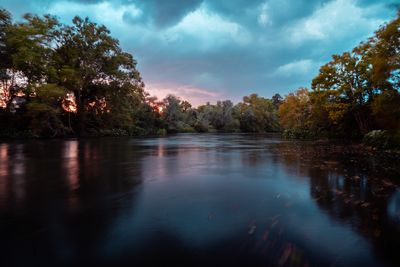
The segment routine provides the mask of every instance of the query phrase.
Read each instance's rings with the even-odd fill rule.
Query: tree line
[[[332,60],[321,67],[317,76],[312,80],[311,91],[305,88],[301,88],[285,97],[283,102],[279,109],[280,125],[286,130],[285,135],[294,137],[313,136],[317,137],[326,136],[333,136],[359,138],[364,136],[371,137],[375,135],[387,135],[397,139],[398,144],[400,144],[400,96],[399,92],[400,86],[400,11],[396,18],[378,29],[373,36],[361,43],[351,51],[332,56]]]
[[[120,47],[118,40],[114,39],[106,27],[95,23],[86,18],[75,17],[70,25],[60,23],[57,18],[50,15],[40,16],[25,14],[22,22],[14,23],[9,12],[3,9],[0,14],[0,106],[1,136],[41,136],[45,137],[64,136],[161,134],[169,132],[245,131],[254,132],[277,131],[279,127],[277,106],[272,99],[267,99],[254,94],[244,98],[243,102],[235,105],[229,100],[219,102],[215,105],[207,104],[194,109],[188,102],[171,95],[160,101],[148,94],[144,89],[144,84],[136,67],[137,63],[131,54],[124,52]]]
[[[342,137],[360,138],[374,130],[384,130],[396,135],[400,127],[400,52],[400,12],[395,19],[379,28],[373,36],[349,52],[333,56],[331,61],[321,67],[318,74],[312,81],[311,89],[301,88],[283,98],[277,93],[270,99],[253,94],[244,97],[242,102],[235,105],[230,100],[220,101],[215,104],[208,103],[195,108],[190,103],[171,94],[161,101],[147,93],[133,56],[121,49],[118,40],[112,37],[108,29],[85,18],[75,17],[70,25],[61,23],[51,15],[40,16],[26,14],[21,22],[13,22],[10,12],[0,9],[0,136],[35,136],[52,137],[56,136],[127,135],[163,134],[169,132],[211,132],[215,131],[232,132],[283,132],[286,137],[295,138]]]

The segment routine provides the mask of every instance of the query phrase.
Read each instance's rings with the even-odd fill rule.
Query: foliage
[[[366,145],[379,149],[400,149],[400,132],[394,132],[383,130],[373,130],[365,135],[363,141]]]
[[[5,111],[10,113],[8,117],[15,113],[14,120],[20,120],[24,117],[29,118],[30,123],[24,123],[25,127],[40,136],[63,136],[67,134],[83,135],[95,132],[102,134],[108,130],[114,133],[116,128],[128,132],[135,132],[138,124],[148,120],[142,116],[153,117],[153,111],[149,112],[145,102],[145,96],[144,85],[136,68],[136,62],[131,55],[122,51],[117,40],[111,37],[109,31],[106,27],[92,22],[87,18],[74,17],[71,25],[61,24],[55,17],[48,15],[42,17],[30,14],[26,14],[23,21],[18,23],[12,23],[10,13],[0,9],[0,55],[1,59],[0,70],[3,91],[7,96],[3,105],[7,107]],[[68,94],[74,98],[74,107],[70,110],[63,107],[63,103],[73,103],[66,98]]]
[[[282,137],[286,139],[294,139],[305,140],[314,139],[317,137],[315,133],[307,129],[294,128],[291,128],[284,130],[282,134]],[[317,136],[320,137],[322,136]]]
[[[169,95],[163,100],[165,108],[163,114],[163,118],[165,121],[167,125],[167,131],[172,132],[177,132],[181,130],[182,129],[184,125],[183,118],[184,118],[183,111],[181,104],[182,101],[177,97],[173,95]]]
[[[373,89],[368,78],[368,64],[362,60],[362,56],[355,49],[352,53],[345,52],[341,55],[334,55],[332,61],[321,67],[319,75],[312,80],[312,89],[317,93],[324,93],[325,99],[325,107],[329,115],[330,121],[334,124],[341,124],[345,118],[347,114],[353,114],[360,132],[364,133],[368,131],[370,126],[366,117],[369,115],[368,104],[373,95]]]
[[[311,105],[309,93],[306,88],[299,88],[297,91],[286,96],[279,108],[279,116],[280,124],[283,128],[288,129],[303,129],[308,128],[309,121],[311,113]]]
[[[377,126],[381,129],[400,129],[400,92],[393,90],[388,90],[375,97],[372,103],[372,114]]]
[[[294,138],[302,138],[309,135],[319,137],[326,135],[330,136],[350,138],[358,138],[365,135],[365,142],[374,146],[383,147],[396,146],[397,135],[392,133],[400,130],[400,95],[399,91],[400,79],[400,12],[396,19],[384,25],[370,38],[356,47],[350,52],[345,52],[340,55],[333,55],[331,61],[321,67],[317,76],[312,80],[312,92],[295,92],[286,96],[279,108],[280,122],[284,130],[284,136]],[[373,129],[389,130],[388,132],[382,131],[369,132]],[[301,98],[301,93],[308,96]]]
[[[8,75],[7,76],[6,70],[11,67],[12,63],[11,64],[11,59],[10,48],[7,43],[8,35],[9,30],[12,24],[11,18],[11,14],[7,11],[3,9],[0,9],[0,80],[2,81],[6,80]]]
[[[239,103],[238,107],[240,122],[240,128],[247,132],[265,132],[276,131],[279,129],[277,111],[273,104],[271,100],[260,97],[256,94],[252,94],[249,96],[245,96],[243,99],[243,103]]]
[[[71,24],[63,24],[51,15],[40,16],[26,14],[21,22],[15,23],[8,11],[0,9],[0,83],[2,90],[0,94],[0,118],[3,127],[0,133],[2,137],[31,136],[80,136],[87,135],[124,136],[153,134],[158,135],[179,132],[234,132],[238,131],[263,133],[282,130],[285,138],[311,139],[329,136],[351,138],[365,137],[365,142],[378,147],[396,146],[400,124],[400,12],[397,18],[379,28],[373,36],[350,51],[332,56],[332,60],[321,67],[317,76],[312,80],[311,89],[301,88],[283,98],[277,93],[269,99],[253,94],[243,97],[243,101],[235,105],[229,100],[219,101],[215,104],[207,103],[196,108],[187,101],[171,94],[160,102],[146,93],[136,62],[132,55],[124,52],[105,26],[96,24],[87,18],[74,17]],[[374,128],[386,131],[369,132]]]
[[[62,121],[59,115],[62,112],[59,103],[65,92],[64,88],[58,86],[53,84],[45,84],[35,88],[36,97],[31,100],[26,106],[26,116],[30,119],[30,123],[29,128],[35,135],[44,136],[62,136],[68,133],[68,129],[64,126]]]

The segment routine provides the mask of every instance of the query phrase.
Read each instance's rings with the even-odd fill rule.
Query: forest
[[[350,51],[332,56],[331,61],[320,67],[319,73],[311,82],[311,88],[299,88],[284,97],[277,93],[269,99],[255,94],[244,96],[242,102],[235,104],[229,100],[194,107],[187,101],[173,95],[160,100],[146,92],[145,85],[137,68],[137,63],[132,55],[122,50],[118,40],[112,37],[108,29],[85,18],[75,17],[70,25],[60,23],[56,17],[49,15],[41,16],[26,14],[21,21],[15,22],[8,10],[0,9],[0,137],[56,137],[161,135],[180,132],[249,132],[253,133],[280,132],[285,138],[302,139],[341,138],[363,140],[370,144],[381,148],[400,147],[400,11],[395,19],[383,25],[369,38]]]

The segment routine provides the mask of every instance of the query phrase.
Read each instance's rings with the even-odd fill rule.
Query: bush
[[[400,131],[394,132],[383,130],[373,130],[365,135],[363,141],[367,146],[373,147],[379,149],[400,149]]]
[[[12,138],[23,139],[27,139],[38,138],[39,136],[31,131],[32,130],[17,130],[10,128],[12,129],[4,129],[0,130],[0,138]]]
[[[117,137],[129,136],[129,134],[127,130],[116,128],[112,128],[114,129],[106,129],[100,130],[100,136],[104,136]]]
[[[286,139],[302,139],[300,140],[314,139],[317,137],[315,133],[310,131],[311,130],[299,129],[287,129],[282,133],[282,137]]]
[[[156,133],[156,135],[161,136],[165,136],[167,134],[167,130],[165,129],[158,129]]]
[[[194,129],[198,132],[203,133],[208,132],[208,125],[205,124],[200,121],[197,121],[194,126]]]
[[[184,133],[195,133],[196,131],[193,127],[187,126],[184,127],[179,130],[179,132]]]

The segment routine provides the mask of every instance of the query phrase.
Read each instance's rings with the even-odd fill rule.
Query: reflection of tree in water
[[[378,255],[384,255],[384,258],[389,258],[396,263],[400,263],[400,256],[397,251],[400,246],[400,192],[398,179],[400,170],[399,166],[395,166],[397,161],[392,158],[397,156],[383,155],[386,158],[372,157],[370,153],[354,147],[324,144],[314,145],[305,145],[281,144],[276,148],[282,160],[290,171],[296,170],[300,173],[307,174],[310,178],[310,191],[311,195],[320,208],[336,220],[350,225],[361,235],[370,239]]]
[[[64,261],[91,258],[95,252],[97,244],[113,221],[133,208],[135,193],[133,189],[137,184],[141,183],[140,154],[133,149],[127,149],[123,142],[114,142],[110,140],[63,141],[31,142],[16,145],[12,144],[8,145],[6,152],[2,151],[2,171],[1,180],[6,188],[0,192],[1,196],[0,215],[2,243],[0,248],[8,257],[4,260],[23,265],[31,261],[38,262],[48,262],[54,260],[60,260]]]

